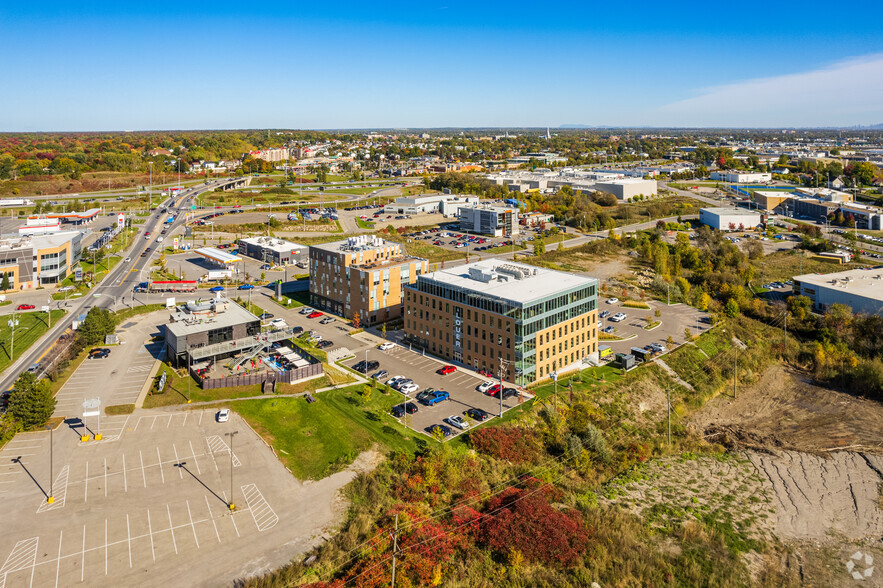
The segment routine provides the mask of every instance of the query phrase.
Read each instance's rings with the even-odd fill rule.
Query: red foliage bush
[[[541,447],[538,436],[533,430],[517,427],[508,427],[496,426],[475,430],[470,436],[470,442],[476,451],[495,458],[509,461],[513,463],[521,463],[534,461],[538,458]]]
[[[546,564],[568,566],[579,560],[588,542],[589,536],[577,511],[563,512],[551,507],[543,490],[525,490],[509,487],[487,503],[480,525],[479,542],[503,555],[513,548],[519,550],[526,560],[540,561]]]

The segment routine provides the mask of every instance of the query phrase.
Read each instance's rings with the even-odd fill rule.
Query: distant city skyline
[[[633,2],[626,7],[564,1],[550,10],[537,10],[534,4],[448,1],[431,5],[393,0],[380,5],[346,1],[301,6],[270,0],[255,5],[222,1],[164,5],[136,5],[102,1],[74,5],[58,2],[0,7],[5,90],[0,98],[0,131],[90,131],[277,128],[324,129],[410,128],[556,128],[565,124],[610,127],[804,128],[869,126],[883,123],[883,39],[868,25],[883,14],[881,4],[865,0],[850,5],[850,18],[824,18],[831,5],[811,0],[797,7],[765,4],[739,5],[739,10],[696,2],[660,7],[657,3]]]

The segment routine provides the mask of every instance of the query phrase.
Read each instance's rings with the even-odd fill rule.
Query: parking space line
[[[104,492],[105,498],[107,495],[107,465],[106,458],[104,458]]]
[[[58,587],[59,581],[59,576],[61,560],[62,541],[63,531],[60,531],[58,552],[57,559],[56,579],[55,584],[56,588]]]
[[[128,513],[126,514],[127,528],[127,536],[128,546],[129,558],[130,570],[132,567],[132,560],[131,541],[131,537],[129,517]]]
[[[192,441],[188,441],[188,442],[190,446],[192,457],[196,465],[198,474],[201,475],[201,470],[196,457],[194,449],[192,445]]]
[[[175,444],[173,444],[173,448],[175,453],[175,463],[181,463],[179,458]],[[183,473],[181,470],[184,468],[178,468],[179,474],[179,478],[183,480]]]
[[[84,490],[84,502],[87,502],[88,488],[88,483],[89,479],[88,472],[88,461],[87,459],[85,466]]]
[[[123,454],[122,459],[123,463],[123,467],[124,487],[126,494],[127,492],[127,472],[125,460],[125,454]]]
[[[241,487],[241,488],[258,531],[262,532],[276,525],[279,519],[274,510],[272,509],[255,484],[249,484]]]
[[[217,435],[213,435],[206,438],[211,453],[230,453],[229,446]],[[240,467],[241,463],[237,456],[233,452],[232,458],[234,467]]]
[[[105,577],[108,573],[108,523],[106,518],[105,520]]]
[[[200,411],[200,414],[199,419],[197,425],[201,425],[201,421],[204,413],[206,411]]]
[[[171,534],[176,555],[178,554],[178,551],[174,534],[174,529],[170,512],[170,508],[167,502],[167,512],[169,520],[170,528],[169,530]]]
[[[235,512],[234,515],[230,516],[230,519],[233,524],[235,530],[238,538],[239,536],[240,538],[240,534],[238,530],[238,526],[236,525],[235,518]],[[222,491],[222,495],[224,498],[225,505],[230,503],[226,495],[226,491]]]
[[[37,510],[38,514],[46,511],[64,507],[66,501],[66,497],[69,475],[69,465],[65,465],[62,470],[56,478],[56,479],[52,489],[61,488],[60,494],[54,497],[53,503],[49,504],[45,498]]]
[[[139,454],[141,465],[142,477],[143,483],[143,487],[146,488],[146,475],[144,467],[143,456],[142,452],[143,451],[139,450]]]
[[[172,415],[170,415],[167,424],[167,428],[169,428],[172,420]]]
[[[164,471],[162,465],[162,461],[160,455],[159,447],[157,446],[158,467],[161,473],[162,483],[164,486]]]
[[[216,522],[213,514],[208,500],[207,495],[204,495],[205,502],[210,515],[209,517],[212,521],[219,544],[221,541]]]
[[[153,560],[155,563],[155,552],[153,534],[151,521],[150,516],[149,507],[147,510],[148,527],[150,536],[151,548]]]
[[[37,548],[39,537],[35,537],[27,539],[21,540],[16,543],[6,561],[0,569],[0,588],[4,588],[8,574],[14,572],[26,569],[30,564],[31,570],[31,584],[33,580],[33,572],[36,562]],[[31,559],[31,564],[26,563],[28,559]]]
[[[85,555],[86,549],[85,551],[86,537],[86,526],[84,523],[83,528],[83,538],[81,552],[81,582],[85,581],[84,580],[85,560]]]
[[[189,503],[189,500],[185,500],[186,503],[191,526],[197,548],[199,548],[199,543],[197,535],[195,529],[195,525],[193,520]]]

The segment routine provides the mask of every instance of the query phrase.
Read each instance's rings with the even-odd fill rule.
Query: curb
[[[164,348],[159,357],[156,359],[140,392],[138,397],[135,401],[135,408],[139,409],[143,408],[143,403],[149,391],[152,386],[153,380],[162,364],[165,353]]]

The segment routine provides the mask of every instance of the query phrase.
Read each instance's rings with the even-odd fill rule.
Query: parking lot
[[[18,435],[0,454],[0,497],[17,508],[4,510],[4,532],[0,540],[0,586],[51,586],[84,584],[114,586],[220,585],[255,572],[285,563],[308,537],[332,522],[331,508],[310,512],[310,504],[319,498],[321,483],[315,488],[300,486],[266,446],[234,412],[228,423],[217,423],[211,410],[167,413],[139,411],[128,417],[124,435],[117,442],[103,441],[82,444],[63,427],[54,433],[54,502],[49,505],[49,433]],[[237,431],[231,453],[229,432]],[[228,507],[231,497],[237,509],[231,513]]]
[[[642,347],[655,343],[668,347],[667,340],[670,336],[676,345],[685,342],[685,329],[689,329],[692,336],[699,335],[711,327],[710,323],[702,321],[709,314],[695,308],[682,304],[667,305],[656,301],[648,301],[649,310],[624,307],[621,302],[610,304],[602,298],[599,302],[599,314],[609,310],[610,316],[600,319],[603,328],[614,326],[614,336],[622,337],[624,340],[607,340],[599,339],[599,345],[609,345],[613,353],[628,353],[632,347]],[[626,318],[620,322],[613,322],[609,318],[618,312],[626,313]],[[660,321],[659,325],[649,330],[645,328],[648,324],[648,318],[652,321]],[[655,316],[655,309],[660,309],[660,317]]]
[[[376,370],[370,371],[368,376],[379,370],[386,370],[389,375],[381,380],[385,383],[389,379],[395,376],[405,376],[413,380],[420,390],[430,388],[447,391],[450,395],[449,399],[430,407],[415,401],[416,392],[408,397],[402,396],[402,402],[411,401],[419,408],[416,413],[407,415],[400,420],[407,426],[418,432],[430,435],[429,428],[436,424],[446,424],[444,419],[453,415],[463,416],[471,424],[475,423],[464,415],[469,408],[479,408],[493,416],[500,415],[500,400],[478,391],[477,386],[488,379],[460,369],[448,375],[439,375],[438,370],[447,364],[433,358],[426,357],[399,344],[388,350],[381,350],[373,345],[355,352],[355,357],[344,362],[349,368],[361,360],[378,361],[381,366]],[[513,397],[503,401],[503,412],[532,397],[526,393],[521,398]],[[463,431],[449,425],[452,438]]]

